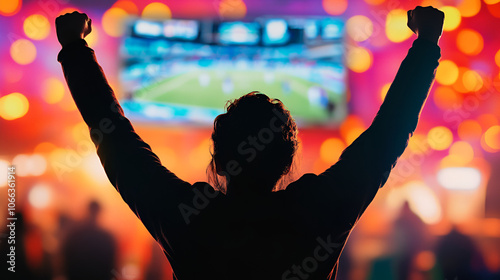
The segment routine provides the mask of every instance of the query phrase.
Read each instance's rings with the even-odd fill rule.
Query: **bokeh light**
[[[482,134],[482,129],[480,125],[477,121],[473,120],[464,120],[458,127],[457,132],[460,139],[465,140],[476,140],[480,138]]]
[[[484,45],[484,41],[480,33],[474,30],[470,29],[462,29],[457,36],[457,46],[459,50],[466,54],[471,55],[476,55],[480,53],[483,49]]]
[[[444,86],[441,86],[436,88],[433,95],[432,95],[434,103],[436,104],[436,106],[443,110],[451,109],[452,108],[458,104],[460,104],[460,98],[458,95],[452,88]]]
[[[139,11],[137,6],[133,1],[123,0],[119,0],[112,6],[118,8],[119,8],[127,12],[128,14],[133,15],[137,15]]]
[[[460,12],[456,7],[450,6],[445,6],[439,9],[445,13],[445,18],[443,28],[444,31],[450,31],[454,30],[460,25],[461,21],[461,16]]]
[[[49,21],[45,16],[38,14],[34,14],[27,17],[24,21],[23,25],[23,29],[27,37],[28,37],[34,40],[43,40],[49,35],[50,31],[50,25]]]
[[[416,133],[409,139],[408,144],[408,148],[412,153],[417,154],[424,154],[429,150],[429,146],[427,142],[427,138],[425,135]]]
[[[360,73],[364,72],[368,70],[372,64],[372,60],[373,60],[371,52],[367,49],[362,47],[352,47],[347,50],[346,59],[346,64],[349,69],[355,72]]]
[[[435,224],[441,220],[441,207],[438,199],[435,193],[426,185],[422,182],[418,181],[412,181],[407,183],[404,187],[406,191],[406,195],[410,209],[418,216],[422,219],[422,221],[428,224]]]
[[[346,31],[349,36],[355,41],[361,42],[367,40],[373,33],[373,24],[371,20],[367,17],[362,15],[357,15],[350,18],[346,21]]]
[[[462,141],[458,141],[456,142],[451,145],[449,152],[450,155],[455,157],[457,161],[459,161],[461,165],[464,165],[469,163],[473,160],[474,156],[474,151],[472,147],[468,142]]]
[[[342,152],[345,148],[346,147],[344,143],[341,139],[337,138],[329,138],[322,143],[320,149],[320,158],[325,162],[329,164],[333,164],[337,162]]]
[[[442,60],[439,65],[436,72],[436,76],[435,78],[438,83],[445,85],[450,85],[454,83],[457,79],[459,74],[459,70],[457,66],[453,61],[449,60]]]
[[[348,6],[348,1],[346,0],[323,0],[322,4],[324,9],[328,14],[333,15],[339,15],[343,14],[346,10]]]
[[[340,134],[344,140],[347,145],[349,145],[366,129],[363,122],[359,116],[353,115],[349,115],[345,120],[340,127]]]
[[[22,0],[0,0],[0,15],[5,16],[12,16],[16,14],[21,8],[22,4]]]
[[[463,17],[472,17],[476,15],[480,11],[481,5],[481,0],[463,0],[461,1],[460,1],[457,7]]]
[[[43,209],[50,205],[52,198],[52,194],[50,189],[47,185],[43,184],[38,184],[31,188],[31,189],[28,194],[28,201],[32,207],[39,209]]]
[[[127,12],[121,8],[113,7],[105,12],[102,18],[102,28],[109,36],[116,37],[122,36],[124,31],[125,25],[125,21],[128,16]]]
[[[34,154],[30,155],[26,154],[18,154],[13,158],[12,162],[16,167],[16,171],[17,175],[22,176],[39,176],[45,173],[47,166],[47,162],[43,156],[39,154]]]
[[[451,131],[446,127],[442,126],[438,126],[429,130],[429,131],[427,135],[427,141],[430,147],[435,150],[444,150],[446,149],[452,144],[453,140],[453,135]]]
[[[407,11],[402,9],[394,9],[389,12],[386,19],[385,31],[388,39],[393,42],[401,42],[406,40],[411,37],[413,33],[407,26]]]
[[[383,102],[385,98],[392,83],[387,83],[383,85],[380,91],[380,97]]]
[[[43,87],[42,98],[49,104],[54,104],[61,101],[64,96],[65,90],[65,86],[59,79],[55,78],[48,78],[48,79],[44,81]]]
[[[496,52],[495,57],[495,61],[498,67],[500,67],[500,49]]]
[[[27,98],[21,93],[16,92],[4,96],[0,98],[0,117],[6,120],[12,120],[20,118],[24,116],[28,112],[29,108],[29,102]]]
[[[7,186],[7,181],[8,179],[7,172],[0,172],[0,188]],[[7,170],[8,166],[9,166],[9,162],[5,161],[7,160],[0,159],[0,168],[3,170]]]
[[[492,5],[500,2],[500,0],[484,0],[485,3],[489,5]]]
[[[451,190],[473,190],[477,189],[480,185],[482,176],[478,169],[467,167],[450,167],[448,168],[444,168],[438,171],[437,178],[439,183],[445,188]]]
[[[469,70],[464,73],[462,77],[462,81],[464,86],[468,91],[473,92],[480,90],[483,86],[483,80],[479,74],[477,72],[472,70]]]
[[[495,125],[486,130],[484,134],[484,141],[486,145],[492,149],[496,150],[500,150],[500,127],[499,125]]]
[[[385,0],[363,0],[367,3],[371,5],[379,5],[385,2]]]
[[[246,16],[247,10],[246,4],[241,0],[223,0],[219,2],[218,10],[219,14],[222,18],[229,19],[240,19]]]
[[[17,63],[21,65],[24,65],[32,63],[35,59],[37,54],[37,51],[35,46],[31,41],[24,39],[19,39],[15,41],[11,45],[10,49],[10,53],[13,60]]]
[[[144,8],[142,12],[142,16],[143,18],[152,19],[167,19],[171,18],[171,12],[170,8],[166,5],[162,3],[158,2],[154,2],[149,4]]]
[[[458,79],[454,82],[452,86],[454,90],[461,93],[465,93],[469,92],[469,91],[464,84],[464,74],[470,70],[466,67],[459,67],[458,70]]]
[[[421,271],[428,271],[430,270],[435,266],[436,260],[435,254],[431,251],[421,251],[416,255],[414,263],[416,268]]]

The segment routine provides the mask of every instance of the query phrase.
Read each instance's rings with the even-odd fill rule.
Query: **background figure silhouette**
[[[114,237],[109,233],[100,227],[97,222],[100,210],[100,205],[95,201],[91,201],[88,206],[88,216],[82,223],[69,230],[62,246],[62,251],[65,273],[68,280],[87,280],[91,279],[98,280],[109,280],[113,278],[112,272],[116,268],[115,264],[116,260],[116,245]]]
[[[175,279],[290,279],[335,279],[340,254],[351,231],[380,188],[384,185],[390,172],[405,149],[409,138],[417,126],[419,115],[433,81],[441,51],[437,44],[442,32],[444,13],[431,7],[419,7],[408,12],[408,27],[418,35],[401,66],[374,121],[342,154],[338,162],[319,175],[309,173],[287,185],[298,147],[296,123],[281,101],[256,92],[249,93],[229,103],[224,114],[218,115],[214,122],[212,159],[208,171],[211,184],[202,182],[191,184],[179,178],[165,167],[157,156],[135,131],[131,123],[125,116],[92,51],[83,39],[92,31],[92,23],[86,14],[76,12],[58,17],[56,21],[57,37],[63,48],[58,56],[69,88],[82,117],[91,130],[91,136],[109,180],[132,210],[162,247],[173,269]]]
[[[485,279],[481,277],[481,271],[484,270],[484,266],[483,261],[477,247],[472,239],[458,231],[455,227],[449,233],[437,241],[435,250],[437,265],[442,274],[442,278],[454,280],[455,279],[462,280]]]

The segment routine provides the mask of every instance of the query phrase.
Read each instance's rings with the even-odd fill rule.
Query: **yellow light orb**
[[[402,42],[410,38],[413,33],[407,26],[407,11],[401,9],[397,9],[390,11],[388,15],[387,14],[385,29],[386,35],[389,40],[393,42]]]
[[[482,133],[482,129],[480,124],[477,121],[473,120],[464,120],[458,127],[457,132],[460,139],[465,140],[471,140],[475,139],[476,140],[480,138]]]
[[[496,4],[500,2],[500,0],[484,0],[485,4],[492,5]]]
[[[93,48],[97,45],[99,36],[99,30],[97,24],[93,23],[92,24],[92,32],[85,37],[85,41],[86,41],[89,47]]]
[[[320,156],[323,161],[329,164],[333,164],[337,162],[342,152],[345,149],[345,145],[343,141],[337,138],[329,138],[322,143],[320,149]]]
[[[500,50],[498,50],[495,55],[495,61],[498,67],[499,66],[500,68]],[[499,75],[500,77],[500,74]]]
[[[171,12],[170,8],[166,5],[162,3],[158,2],[154,2],[149,4],[144,8],[142,12],[142,16],[143,18],[154,19],[167,19],[171,18]]]
[[[105,32],[109,35],[113,37],[120,37],[122,34],[123,36],[125,21],[128,15],[126,11],[120,8],[112,7],[105,12],[102,18],[102,27]]]
[[[472,17],[476,15],[480,10],[481,6],[481,0],[462,0],[458,5],[457,7],[463,17]]]
[[[459,50],[466,54],[471,55],[475,55],[479,54],[482,50],[484,46],[484,41],[480,33],[474,30],[470,29],[464,29],[459,32],[457,39],[457,46]]]
[[[411,152],[415,154],[424,154],[429,150],[429,146],[427,142],[427,138],[425,135],[419,134],[415,134],[409,139],[408,143],[408,147]]]
[[[446,127],[442,126],[438,126],[433,128],[428,132],[427,137],[427,141],[430,147],[435,150],[444,150],[446,149],[452,144],[453,140],[453,135],[451,131]]]
[[[452,84],[454,90],[461,93],[466,93],[470,91],[465,87],[464,82],[464,78],[463,80],[464,75],[469,69],[465,67],[459,67],[458,69],[459,71],[458,78],[453,85]]]
[[[478,91],[479,90],[483,87],[483,80],[479,74],[475,71],[471,70],[467,70],[463,75],[462,78],[464,87],[469,91],[474,92]]]
[[[16,14],[20,10],[22,5],[22,1],[20,0],[0,0],[0,15],[5,16],[11,16]]]
[[[113,4],[113,8],[114,7],[120,8],[124,10],[129,14],[136,15],[138,14],[138,8],[136,4],[134,2],[126,0],[120,0]]]
[[[387,83],[383,85],[380,91],[380,96],[382,101],[384,101],[385,98],[387,94],[389,89],[390,89],[391,83]]]
[[[355,41],[359,42],[367,40],[371,36],[373,32],[373,23],[368,17],[360,15],[356,15],[348,19],[346,23],[346,31],[349,36]]]
[[[65,90],[65,86],[59,79],[55,78],[49,78],[44,81],[43,88],[42,96],[45,101],[49,104],[54,104],[60,102],[64,96]]]
[[[372,55],[370,51],[362,47],[352,47],[347,51],[346,58],[346,64],[349,69],[355,72],[360,73],[364,72],[368,70],[372,64],[372,59],[373,61]]]
[[[457,66],[453,61],[449,60],[445,60],[441,61],[437,69],[436,74],[436,78],[435,78],[437,82],[443,85],[450,85],[454,83],[457,79],[459,75],[459,70]]]
[[[0,116],[6,120],[12,120],[20,118],[24,116],[28,112],[29,106],[29,102],[27,98],[23,94],[15,92],[4,96],[0,98]]]
[[[19,39],[15,41],[11,45],[10,49],[10,53],[13,60],[17,63],[21,65],[24,65],[29,64],[35,60],[37,53],[35,45],[30,41],[25,39]]]
[[[443,110],[452,109],[455,105],[460,104],[460,100],[458,95],[453,89],[449,87],[444,87],[443,86],[436,88],[436,89],[433,95],[433,100],[437,107],[438,107]]]
[[[460,12],[456,7],[450,6],[445,6],[439,9],[445,13],[445,18],[443,28],[444,31],[450,31],[454,30],[460,25],[461,21],[461,16]]]
[[[38,14],[34,14],[27,17],[24,21],[23,25],[23,29],[27,37],[28,37],[34,40],[43,40],[49,35],[50,31],[50,24],[48,20],[45,16]]]
[[[500,150],[500,125],[496,125],[491,127],[484,133],[484,141],[486,145],[495,150]]]
[[[247,10],[246,4],[241,0],[223,0],[219,2],[218,10],[219,14],[222,18],[233,19],[239,19],[245,17]]]
[[[472,147],[468,142],[463,141],[460,141],[453,143],[454,144],[450,147],[449,154],[455,157],[460,164],[460,165],[464,165],[467,164],[473,160],[474,156],[474,151]]]
[[[324,9],[328,14],[333,15],[339,15],[343,14],[346,10],[348,5],[348,1],[346,0],[323,0],[322,4]]]

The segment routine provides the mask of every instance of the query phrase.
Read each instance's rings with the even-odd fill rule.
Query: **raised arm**
[[[172,222],[182,222],[178,209],[178,204],[190,197],[190,185],[178,178],[164,167],[148,145],[138,136],[130,122],[125,116],[94,55],[94,51],[87,46],[84,37],[91,32],[91,20],[84,14],[75,12],[56,18],[56,26],[58,39],[63,48],[58,56],[58,60],[62,65],[65,77],[74,100],[84,120],[89,127],[92,140],[95,145],[102,164],[110,181],[119,192],[124,200],[150,230],[153,225],[153,219],[160,213],[171,213]]]
[[[370,127],[355,140],[350,146],[345,149],[337,163],[318,176],[306,175],[302,178],[306,185],[316,185],[325,186],[320,188],[315,196],[317,201],[324,201],[322,210],[331,212],[325,215],[325,219],[331,219],[332,214],[341,213],[342,219],[352,226],[361,215],[372,200],[380,187],[384,185],[398,158],[403,152],[411,135],[416,127],[420,112],[433,82],[435,72],[440,56],[440,49],[437,44],[442,31],[444,16],[442,12],[431,7],[418,7],[408,12],[408,25],[418,36],[401,65],[384,101]],[[311,182],[307,183],[308,177]]]

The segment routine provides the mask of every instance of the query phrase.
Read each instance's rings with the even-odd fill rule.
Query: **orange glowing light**
[[[427,137],[427,141],[430,147],[435,150],[444,150],[446,149],[452,144],[453,140],[453,135],[451,131],[446,127],[442,126],[438,126],[433,128],[428,132]]]
[[[58,14],[61,15],[68,14],[66,13],[71,13],[75,11],[77,12],[81,12],[80,10],[74,7],[67,7],[60,10]]]
[[[492,149],[496,150],[500,150],[500,125],[496,125],[491,127],[484,133],[484,141],[486,145]]]
[[[23,29],[27,37],[28,37],[34,40],[43,40],[49,35],[50,31],[50,25],[49,21],[45,16],[38,14],[34,14],[27,17],[24,21],[23,25]]]
[[[340,127],[340,134],[345,141],[347,145],[351,144],[365,129],[362,119],[355,115],[349,115]]]
[[[480,125],[477,121],[473,120],[464,120],[459,126],[457,132],[460,139],[465,140],[473,140],[478,139],[481,137],[482,133],[482,129]]]
[[[485,4],[492,5],[496,4],[500,2],[500,0],[484,0]]]
[[[463,17],[472,17],[476,15],[480,10],[481,6],[481,0],[462,0],[458,6],[457,7]]]
[[[393,42],[402,42],[410,38],[413,33],[407,26],[407,11],[402,9],[395,9],[391,11],[387,14],[385,29],[386,35],[389,40]]]
[[[19,39],[15,41],[11,45],[10,49],[10,53],[13,60],[17,63],[21,65],[24,65],[32,63],[36,57],[37,53],[35,45],[30,41],[25,39]]]
[[[0,98],[0,116],[6,120],[12,120],[20,118],[24,116],[28,112],[29,108],[29,102],[27,98],[23,94],[16,92],[9,94],[4,96]]]
[[[460,12],[456,7],[450,6],[445,6],[439,9],[445,13],[445,18],[443,28],[444,31],[450,31],[454,30],[460,25],[461,21],[461,16]]]
[[[37,154],[49,154],[58,147],[52,143],[48,142],[43,142],[41,143],[40,143],[35,147],[33,152]]]
[[[409,139],[408,146],[409,149],[412,153],[417,154],[424,154],[429,150],[429,146],[427,142],[427,138],[425,135],[419,134],[415,134]]]
[[[385,2],[385,0],[363,0],[367,3],[371,5],[379,5]]]
[[[454,90],[458,91],[456,92],[465,93],[470,91],[465,87],[463,77],[466,72],[470,70],[469,69],[465,67],[459,67],[458,70],[458,79],[454,82],[452,86]]]
[[[324,9],[328,14],[333,15],[339,15],[343,14],[346,10],[348,5],[348,1],[346,0],[323,0],[322,4]]]
[[[55,78],[49,78],[44,81],[43,88],[42,96],[45,101],[49,104],[53,104],[57,103],[63,99],[65,91],[65,86],[59,79]]]
[[[389,89],[390,89],[391,83],[387,83],[383,85],[380,91],[380,96],[382,101],[384,101],[385,98],[387,94]]]
[[[234,19],[238,19],[242,18],[246,15],[247,11],[247,8],[245,3],[241,0],[223,0],[219,2],[219,4],[218,11],[220,16],[223,18]]]
[[[477,119],[477,120],[481,125],[484,131],[492,126],[499,125],[499,122],[495,115],[491,114],[481,114]]]
[[[433,95],[433,100],[436,105],[437,106],[441,109],[444,110],[453,108],[455,105],[460,103],[460,99],[458,95],[453,89],[449,87],[442,86],[437,88],[436,89]]]
[[[144,8],[142,12],[142,16],[143,18],[154,19],[167,19],[171,18],[171,12],[170,8],[166,5],[162,3],[158,2],[154,2],[149,4]]]
[[[102,18],[102,27],[105,32],[109,35],[113,37],[119,37],[123,34],[125,21],[128,15],[126,11],[120,8],[112,7],[105,12]]]
[[[474,30],[470,29],[464,29],[459,32],[457,39],[457,46],[459,50],[466,54],[471,55],[475,55],[479,54],[482,50],[484,46],[484,41],[480,33]]]
[[[345,145],[343,141],[337,138],[329,138],[322,143],[320,149],[320,158],[325,162],[329,164],[333,164],[337,162],[342,152],[345,148]]]
[[[98,41],[99,36],[99,32],[100,32],[97,24],[96,23],[92,23],[92,32],[85,37],[85,40],[89,46],[90,47],[92,48],[96,46]]]
[[[491,5],[487,5],[487,8],[491,15],[497,18],[500,18],[500,2]]]
[[[463,74],[462,79],[463,84],[466,89],[471,92],[475,92],[479,90],[483,87],[483,80],[479,74],[475,71],[471,70],[468,70]]]
[[[367,40],[373,33],[373,24],[371,20],[367,17],[362,15],[357,15],[348,19],[346,23],[346,33],[355,41],[359,42]]]
[[[457,158],[463,166],[464,165],[472,161],[474,157],[474,151],[472,147],[468,142],[462,141],[457,141],[450,147],[449,154],[457,157]]]
[[[20,0],[0,0],[0,15],[5,16],[11,16],[16,14],[20,10],[22,5],[22,1]]]
[[[113,6],[113,7],[120,8],[125,11],[129,14],[133,15],[137,15],[139,11],[138,8],[134,2],[126,0],[118,0]]]
[[[430,251],[420,251],[416,256],[414,260],[415,266],[418,270],[423,271],[428,271],[432,269],[434,267],[436,260],[434,253]]]
[[[424,183],[420,181],[411,181],[404,185],[403,187],[406,193],[406,198],[411,210],[422,219],[422,221],[428,224],[434,224],[440,221],[442,215],[441,206],[437,197],[433,190]]]
[[[459,74],[459,70],[457,66],[453,61],[449,60],[444,60],[442,61],[441,61],[437,69],[436,74],[436,81],[441,84],[446,85],[450,85],[454,83],[458,78]]]
[[[500,68],[500,50],[498,50],[495,55],[495,61],[498,67],[499,66]]]
[[[373,58],[371,53],[369,50],[362,47],[352,47],[348,49],[346,57],[346,64],[349,69],[355,72],[360,73],[367,71],[371,67]]]

